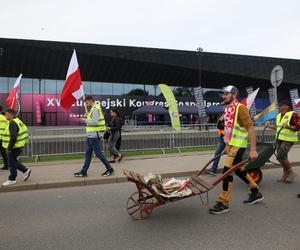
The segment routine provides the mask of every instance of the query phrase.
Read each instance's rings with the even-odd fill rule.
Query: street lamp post
[[[202,84],[202,62],[201,60],[203,49],[202,47],[198,47],[197,49],[198,57],[198,69],[199,73],[198,74],[199,80],[200,81],[198,82],[200,87]]]

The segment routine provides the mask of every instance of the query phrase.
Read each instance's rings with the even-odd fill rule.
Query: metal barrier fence
[[[121,151],[139,150],[151,150],[158,149],[163,150],[167,149],[195,147],[208,147],[215,146],[219,140],[219,136],[216,129],[211,129],[205,130],[197,128],[184,129],[180,132],[175,132],[169,128],[165,128],[160,131],[144,131],[122,132],[122,138]],[[23,155],[30,157],[71,154],[85,153],[86,136],[84,127],[76,127],[78,128],[42,129],[35,129],[30,132],[30,139],[28,144],[25,148]],[[267,142],[274,142],[275,138],[275,132],[271,130],[265,130],[264,139]],[[257,127],[256,129],[257,141],[262,140],[263,130],[261,127]],[[102,141],[104,151],[107,151],[107,143]]]

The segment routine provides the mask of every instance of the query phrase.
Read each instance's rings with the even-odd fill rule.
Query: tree
[[[132,96],[147,96],[149,95],[148,91],[146,91],[142,89],[133,89],[127,93],[127,95]]]

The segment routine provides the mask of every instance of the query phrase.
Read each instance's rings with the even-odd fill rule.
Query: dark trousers
[[[121,134],[121,130],[120,132],[120,136],[116,143],[116,146],[115,146],[118,151],[120,151],[121,145],[121,141],[122,139]]]
[[[8,159],[8,164],[10,172],[9,178],[8,179],[12,181],[16,180],[17,174],[17,170],[22,171],[20,172],[24,173],[29,169],[23,165],[18,159],[22,152],[22,148],[16,148],[11,151],[7,153]]]
[[[0,140],[0,152],[3,160],[4,166],[5,167],[9,166],[8,165],[8,159],[6,151],[6,149],[2,147],[2,140]]]
[[[85,161],[82,170],[82,172],[87,173],[88,170],[90,165],[92,156],[92,155],[93,150],[95,154],[99,159],[105,166],[107,170],[111,170],[112,168],[107,160],[101,151],[100,142],[101,141],[100,138],[87,138],[86,149],[85,157]]]

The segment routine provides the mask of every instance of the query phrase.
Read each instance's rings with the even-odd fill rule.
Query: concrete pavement
[[[29,180],[25,182],[23,180],[22,173],[18,172],[18,184],[8,187],[0,187],[0,192],[22,191],[31,190],[78,186],[102,184],[126,182],[127,180],[123,173],[123,169],[129,169],[144,174],[151,172],[161,174],[166,177],[175,176],[189,176],[203,167],[213,156],[213,152],[200,152],[198,153],[190,153],[176,154],[142,157],[134,157],[126,158],[120,163],[112,165],[115,171],[113,175],[109,177],[101,177],[101,173],[105,170],[103,165],[96,159],[93,160],[87,178],[74,178],[73,173],[80,170],[83,162],[83,160],[70,161],[32,163],[27,165],[32,169],[32,174]],[[294,147],[290,152],[289,156],[294,165],[300,165],[300,147]],[[0,171],[0,182],[3,183],[7,179],[8,171]],[[275,165],[271,164],[267,164],[266,167],[278,167]],[[221,158],[219,166],[222,167],[223,163]],[[274,155],[271,160],[276,162]]]

